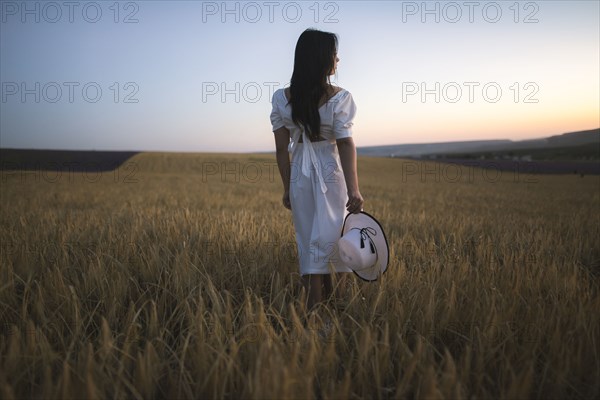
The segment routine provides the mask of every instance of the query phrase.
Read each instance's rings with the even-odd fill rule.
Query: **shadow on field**
[[[110,171],[118,168],[128,160],[140,152],[130,151],[89,151],[67,150],[45,150],[23,149],[11,149],[5,148],[0,150],[0,171],[35,170],[69,172],[97,172]]]

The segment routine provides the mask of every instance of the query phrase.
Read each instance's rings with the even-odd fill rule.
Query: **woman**
[[[276,157],[284,188],[283,205],[292,211],[298,249],[302,282],[307,294],[307,305],[309,309],[331,295],[333,290],[332,279],[328,265],[330,261],[333,265],[335,272],[352,272],[349,268],[340,264],[337,254],[337,245],[346,212],[359,213],[364,205],[358,183],[355,146],[352,137],[352,128],[356,107],[351,94],[345,89],[331,85],[330,76],[336,73],[338,60],[337,53],[337,35],[308,28],[299,36],[295,51],[294,68],[289,88],[276,90],[273,95],[271,121],[276,143]]]

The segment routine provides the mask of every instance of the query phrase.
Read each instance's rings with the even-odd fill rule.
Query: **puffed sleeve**
[[[270,118],[272,126],[272,131],[274,131],[284,126],[284,125],[280,112],[279,113],[278,103],[276,99],[279,90],[278,90],[273,93],[273,94],[271,102],[272,106],[272,110],[270,116]]]
[[[337,102],[334,103],[333,129],[335,139],[340,139],[352,136],[352,132],[353,120],[355,116],[357,107],[350,92],[346,91]]]

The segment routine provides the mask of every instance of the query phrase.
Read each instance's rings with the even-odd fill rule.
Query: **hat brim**
[[[375,281],[388,270],[389,258],[389,249],[388,242],[381,224],[372,216],[364,211],[356,214],[350,213],[345,216],[341,237],[348,231],[353,228],[357,228],[372,227],[377,233],[371,236],[377,251],[377,261],[372,267],[359,270],[353,270],[354,274],[363,280],[370,282]]]

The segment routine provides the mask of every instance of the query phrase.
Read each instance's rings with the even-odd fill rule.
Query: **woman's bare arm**
[[[362,209],[364,201],[360,193],[358,181],[356,149],[352,137],[345,138],[336,140],[341,163],[346,183],[349,199],[346,205],[347,208],[350,213],[359,213]]]
[[[284,127],[282,127],[274,131],[276,147],[276,158],[280,174],[284,188],[284,194],[282,200],[283,204],[286,208],[291,209],[291,206],[289,198],[290,178],[290,169],[291,171],[288,147],[290,140],[290,133],[288,129]]]

